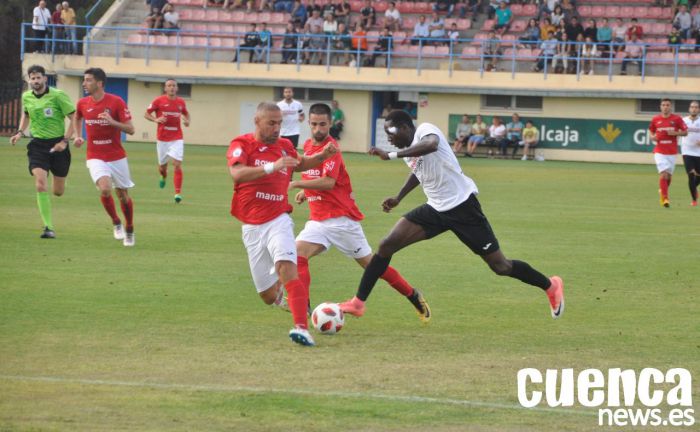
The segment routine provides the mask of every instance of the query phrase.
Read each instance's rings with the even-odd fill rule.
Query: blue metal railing
[[[87,26],[91,26],[91,17],[94,12],[98,9],[103,2],[105,0],[98,0],[88,12],[86,13],[85,18],[86,24]]]
[[[668,69],[659,71],[656,75],[677,77],[700,75],[700,54],[693,54],[699,46],[684,44],[670,46],[666,44],[638,43],[641,53],[640,58],[624,59],[615,51],[624,49],[625,43],[595,44],[606,49],[596,57],[585,56],[585,42],[558,42],[554,53],[543,54],[541,42],[512,40],[458,39],[427,38],[388,40],[388,50],[379,52],[370,46],[379,41],[379,36],[359,36],[352,39],[365,39],[366,44],[359,43],[348,49],[338,49],[333,43],[334,35],[272,34],[264,46],[252,47],[241,46],[245,33],[167,29],[150,30],[137,28],[81,26],[53,26],[46,39],[38,39],[33,36],[30,23],[24,23],[21,32],[21,55],[30,52],[28,47],[51,54],[53,62],[55,55],[64,53],[74,46],[79,46],[87,64],[97,48],[102,56],[113,56],[117,65],[128,49],[130,57],[142,57],[147,66],[152,58],[161,57],[172,59],[172,55],[163,50],[173,50],[176,66],[183,58],[183,51],[191,58],[203,57],[207,67],[215,56],[221,62],[224,52],[234,56],[236,65],[240,69],[241,55],[248,53],[249,59],[255,56],[270,69],[277,55],[289,57],[299,71],[303,64],[315,60],[329,70],[338,59],[352,58],[348,65],[356,68],[357,73],[374,63],[366,59],[384,58],[387,75],[398,65],[413,68],[419,76],[423,69],[439,68],[441,63],[446,61],[450,77],[457,64],[477,69],[482,75],[493,67],[510,72],[513,80],[517,73],[529,71],[534,62],[539,62],[545,78],[552,73],[551,63],[575,64],[573,72],[580,81],[584,66],[590,62],[590,68],[603,64],[607,66],[608,81],[612,81],[616,64],[627,66],[636,62],[642,81],[649,74],[649,64],[672,67],[672,75]],[[85,39],[75,41],[65,38],[69,33],[78,29],[85,30]],[[297,39],[293,47],[280,46],[274,42],[283,40],[285,36]],[[115,36],[103,41],[99,36],[102,31],[114,32]],[[324,40],[304,45],[311,37]],[[102,47],[114,47],[106,51]],[[361,48],[369,45],[369,49]]]

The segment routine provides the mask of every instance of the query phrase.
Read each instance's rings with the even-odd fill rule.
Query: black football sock
[[[512,260],[512,271],[509,276],[517,279],[523,282],[540,288],[544,290],[548,289],[551,284],[550,280],[545,276],[533,268],[525,262],[517,260]]]
[[[375,254],[366,268],[364,272],[356,295],[360,300],[365,301],[367,299],[380,276],[385,273],[392,258],[384,258],[376,254]]]

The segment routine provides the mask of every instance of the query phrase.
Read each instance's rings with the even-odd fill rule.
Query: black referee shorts
[[[683,155],[683,159],[686,172],[689,174],[693,171],[695,171],[696,175],[700,175],[700,157],[685,155]]]
[[[68,145],[64,151],[51,153],[50,149],[64,138],[59,136],[58,138],[46,139],[33,138],[27,146],[27,154],[29,163],[28,168],[31,175],[34,168],[40,168],[52,173],[55,177],[66,177],[69,171],[71,160],[71,156],[69,147]]]
[[[444,212],[439,212],[427,204],[416,208],[404,215],[406,219],[422,227],[426,234],[427,238],[432,238],[448,230],[452,231],[460,240],[476,254],[482,256],[495,252],[499,250],[498,242],[486,217],[482,212],[480,204],[475,195],[472,194],[468,199],[452,209]]]

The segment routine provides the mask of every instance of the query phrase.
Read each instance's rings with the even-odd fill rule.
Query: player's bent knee
[[[504,262],[490,263],[489,265],[490,269],[496,274],[500,276],[507,276],[511,274],[512,270],[512,265],[511,265],[506,261],[502,261]]]

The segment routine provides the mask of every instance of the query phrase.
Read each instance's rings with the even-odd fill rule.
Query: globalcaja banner
[[[648,131],[649,121],[635,121],[592,119],[543,118],[521,116],[521,121],[532,120],[540,133],[539,148],[565,149],[603,151],[632,152],[649,152],[653,150]],[[454,139],[457,126],[462,118],[462,114],[449,114],[449,140]],[[511,116],[500,116],[505,124],[511,121]],[[491,116],[483,116],[484,122],[491,125]],[[470,120],[473,124],[476,115],[470,115]]]

